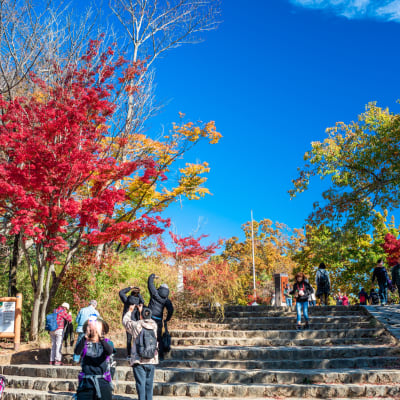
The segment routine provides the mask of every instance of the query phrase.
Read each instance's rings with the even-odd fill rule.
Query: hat
[[[160,288],[164,288],[169,289],[169,286],[165,283],[164,283],[160,285]]]
[[[65,302],[61,304],[61,307],[63,307],[67,309],[68,311],[70,308],[70,307],[68,303],[66,302]]]

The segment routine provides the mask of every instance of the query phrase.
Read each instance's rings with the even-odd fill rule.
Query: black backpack
[[[139,357],[146,359],[151,359],[155,356],[157,348],[157,339],[153,329],[148,329],[143,326],[139,335],[136,340],[136,351]]]
[[[322,270],[318,278],[317,286],[319,286],[324,289],[328,289],[329,287],[329,280],[328,273],[324,270]]]
[[[376,292],[372,292],[370,295],[371,300],[372,304],[377,305],[375,304],[379,304],[379,296]]]

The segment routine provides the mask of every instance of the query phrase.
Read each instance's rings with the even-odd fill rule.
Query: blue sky
[[[311,142],[325,139],[325,129],[339,121],[349,122],[357,117],[372,100],[399,113],[400,107],[395,101],[400,97],[400,0],[221,0],[222,22],[218,30],[205,33],[203,43],[183,46],[168,52],[156,62],[157,101],[166,103],[165,109],[151,122],[150,131],[156,134],[162,125],[169,128],[171,121],[178,121],[178,112],[184,112],[189,120],[214,120],[223,138],[217,146],[201,145],[188,154],[185,162],[206,161],[212,166],[207,185],[213,194],[199,201],[184,201],[169,208],[164,215],[172,218],[174,231],[183,236],[191,234],[209,234],[212,241],[233,236],[241,237],[241,225],[250,219],[251,208],[257,220],[265,218],[284,223],[293,228],[302,227],[315,201],[319,200],[323,186],[318,180],[313,182],[310,190],[291,201],[288,192]]]
[[[189,119],[214,120],[224,137],[217,146],[201,146],[191,153],[188,159],[210,162],[211,170],[208,185],[213,195],[196,202],[185,202],[168,210],[178,234],[186,235],[194,232],[200,223],[199,233],[208,233],[212,239],[241,236],[241,224],[250,219],[250,210],[253,209],[255,219],[267,218],[284,223],[292,227],[301,227],[312,208],[313,202],[320,199],[322,185],[318,180],[313,182],[310,190],[291,201],[287,192],[311,142],[325,138],[325,129],[338,121],[349,122],[364,110],[366,102],[375,101],[399,113],[399,105],[395,103],[400,96],[400,54],[399,49],[400,27],[400,1],[386,1],[256,0],[250,1],[224,0],[222,4],[222,23],[218,30],[207,34],[204,43],[178,48],[157,63],[157,95],[159,100],[170,100],[169,104],[153,125],[157,130],[157,123],[176,120],[177,111],[184,111]]]

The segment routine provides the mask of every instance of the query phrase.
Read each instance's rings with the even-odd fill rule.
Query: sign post
[[[18,350],[20,345],[21,333],[22,309],[22,294],[18,293],[15,297],[6,297],[0,298],[0,338],[9,338],[13,339],[14,343],[14,349]]]

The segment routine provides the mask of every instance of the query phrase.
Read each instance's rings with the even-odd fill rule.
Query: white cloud
[[[329,11],[341,16],[351,19],[369,18],[400,22],[400,0],[289,0],[293,4],[307,8],[318,9]]]

